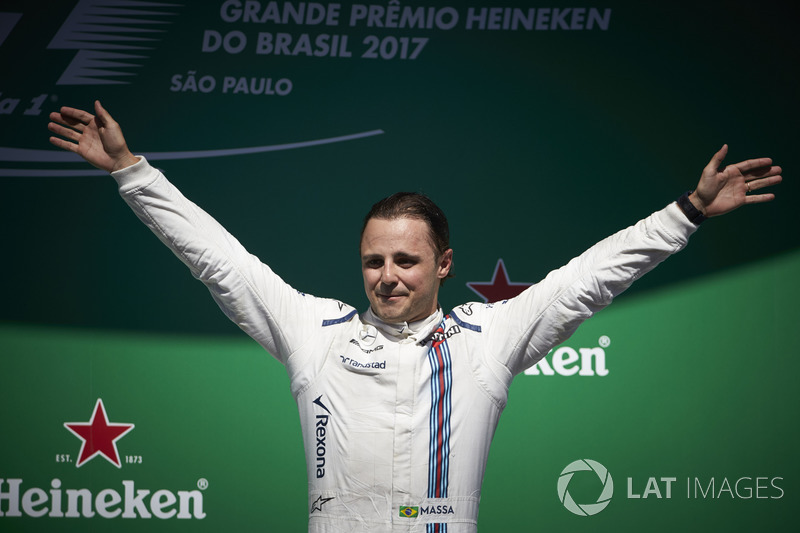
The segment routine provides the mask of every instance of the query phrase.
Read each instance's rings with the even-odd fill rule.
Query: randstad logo
[[[607,507],[613,495],[613,481],[611,476],[607,469],[601,464],[595,461],[588,459],[583,459],[574,461],[565,467],[559,476],[557,487],[559,499],[567,510],[579,516],[591,516],[597,514]],[[597,476],[602,484],[602,490],[595,503],[579,504],[574,501],[568,490],[568,486],[574,475],[581,471],[591,471]]]

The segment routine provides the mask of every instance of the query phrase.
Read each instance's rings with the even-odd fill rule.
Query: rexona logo
[[[566,466],[560,475],[557,485],[559,499],[566,509],[575,514],[581,516],[591,516],[599,513],[609,504],[613,494],[613,481],[611,475],[603,465],[595,461],[588,459],[581,459],[573,462]],[[602,484],[602,490],[595,503],[580,504],[576,503],[570,494],[568,487],[575,474],[583,471],[590,472],[597,476]]]
[[[326,456],[327,447],[326,442],[327,429],[329,419],[332,414],[328,408],[322,401],[322,394],[312,402],[329,414],[317,414],[315,424],[314,433],[316,437],[316,478],[322,478],[325,476]]]
[[[122,480],[119,488],[104,488],[98,491],[87,488],[63,488],[61,479],[52,478],[48,488],[25,486],[23,478],[0,478],[0,517],[10,517],[92,518],[96,516],[109,519],[113,518],[204,519],[206,515],[203,510],[203,492],[209,485],[203,477],[197,483],[197,490],[137,489],[133,480]],[[98,398],[88,422],[66,422],[63,426],[82,442],[75,463],[78,469],[99,455],[119,469],[122,463],[116,443],[136,427],[131,423],[110,422],[103,400]],[[56,454],[56,463],[67,463],[73,460],[72,454]],[[141,456],[125,456],[126,463],[142,463]],[[0,530],[6,531],[1,524]]]

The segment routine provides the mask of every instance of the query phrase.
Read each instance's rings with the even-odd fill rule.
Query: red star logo
[[[64,423],[65,427],[76,436],[82,440],[82,444],[76,466],[79,467],[99,454],[104,457],[118,468],[122,468],[117,448],[116,441],[129,432],[134,428],[134,424],[114,423],[109,423],[102,399],[98,399],[89,423]]]
[[[467,282],[466,285],[486,302],[496,302],[512,298],[518,295],[533,284],[525,282],[510,282],[502,259],[498,259],[491,282]]]

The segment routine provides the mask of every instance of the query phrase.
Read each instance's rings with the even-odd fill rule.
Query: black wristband
[[[694,191],[687,191],[676,200],[678,205],[689,220],[697,226],[708,218],[704,214],[695,207],[693,203],[689,199],[689,195]]]

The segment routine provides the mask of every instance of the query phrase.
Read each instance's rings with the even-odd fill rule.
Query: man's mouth
[[[404,294],[382,294],[378,293],[377,296],[382,300],[391,301],[395,301],[405,296]]]

